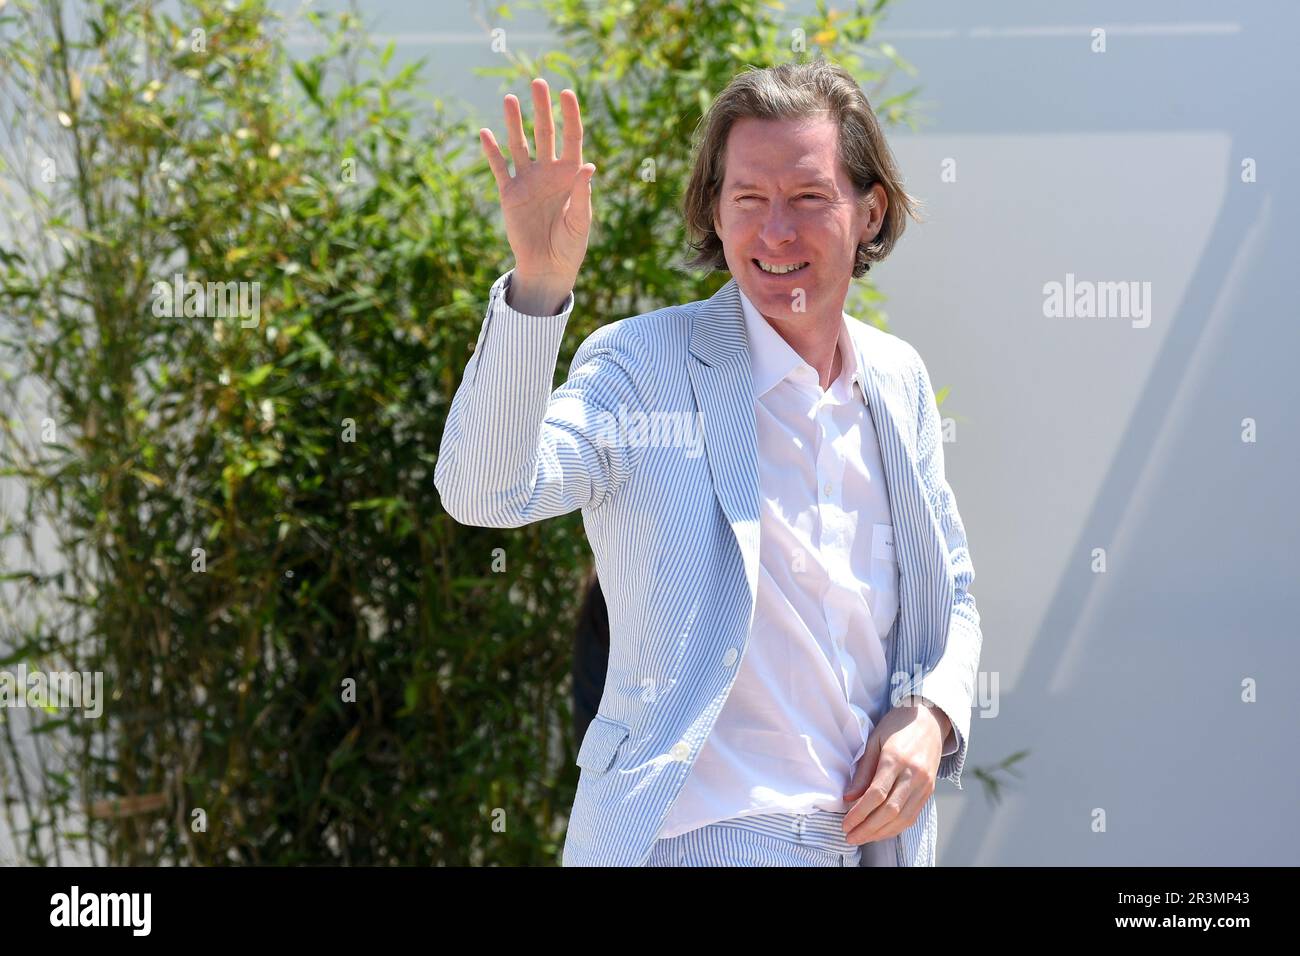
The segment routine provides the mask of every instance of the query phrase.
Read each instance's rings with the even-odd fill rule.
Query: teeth
[[[770,265],[759,260],[755,260],[763,271],[773,274],[786,274],[795,271],[809,264],[807,262],[796,264],[782,266]]]

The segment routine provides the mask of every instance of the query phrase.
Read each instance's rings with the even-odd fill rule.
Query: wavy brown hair
[[[714,216],[724,180],[726,143],[733,124],[740,118],[796,119],[827,111],[839,128],[838,151],[840,160],[861,199],[877,181],[886,192],[887,206],[880,230],[871,242],[859,244],[852,274],[855,279],[867,273],[872,263],[885,259],[903,232],[908,215],[919,222],[918,201],[905,191],[900,173],[872,107],[856,80],[843,68],[821,58],[807,63],[748,69],[737,75],[714,101],[696,129],[693,168],[686,188],[683,212],[693,252],[686,265],[728,272],[721,239],[714,229]]]

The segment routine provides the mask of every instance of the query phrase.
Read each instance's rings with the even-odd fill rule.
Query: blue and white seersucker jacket
[[[603,697],[576,756],[580,777],[563,852],[563,865],[641,865],[724,704],[746,650],[758,583],[760,514],[755,416],[745,323],[734,277],[710,298],[614,321],[597,329],[578,347],[566,382],[552,393],[555,366],[574,295],[557,316],[528,316],[509,308],[503,295],[513,270],[494,282],[481,332],[449,410],[434,479],[447,513],[464,525],[511,528],[580,509],[610,616],[610,653]],[[887,641],[893,703],[910,692],[929,699],[948,715],[959,738],[957,751],[941,759],[937,775],[961,787],[982,637],[971,585],[974,573],[962,522],[945,476],[940,420],[926,367],[911,344],[847,315],[885,468],[900,577],[900,613]],[[933,795],[914,824],[893,840],[899,866],[933,866],[936,858],[937,814]],[[635,420],[635,413],[702,426],[703,442],[663,441],[611,425]]]

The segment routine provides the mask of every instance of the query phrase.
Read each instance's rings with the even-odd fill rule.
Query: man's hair
[[[873,110],[856,80],[843,68],[820,58],[803,64],[786,64],[762,69],[750,67],[735,77],[714,101],[696,129],[695,160],[684,198],[684,216],[693,252],[686,265],[728,271],[721,239],[715,231],[713,219],[724,181],[725,148],[732,125],[740,118],[795,119],[826,112],[838,128],[838,156],[860,198],[878,181],[887,195],[887,206],[880,230],[870,243],[859,243],[852,274],[855,279],[865,274],[873,263],[884,259],[903,232],[907,215],[917,220],[918,201],[904,190],[901,176]]]

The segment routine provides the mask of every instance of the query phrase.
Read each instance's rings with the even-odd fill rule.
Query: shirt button
[[[730,648],[724,653],[723,661],[724,665],[728,667],[732,666],[736,661],[738,657],[738,651],[734,648]]]
[[[824,493],[826,496],[830,496],[833,488],[832,483],[827,482],[824,487]]]
[[[690,751],[688,745],[684,742],[679,742],[671,748],[670,755],[675,761],[684,762],[688,759]]]

